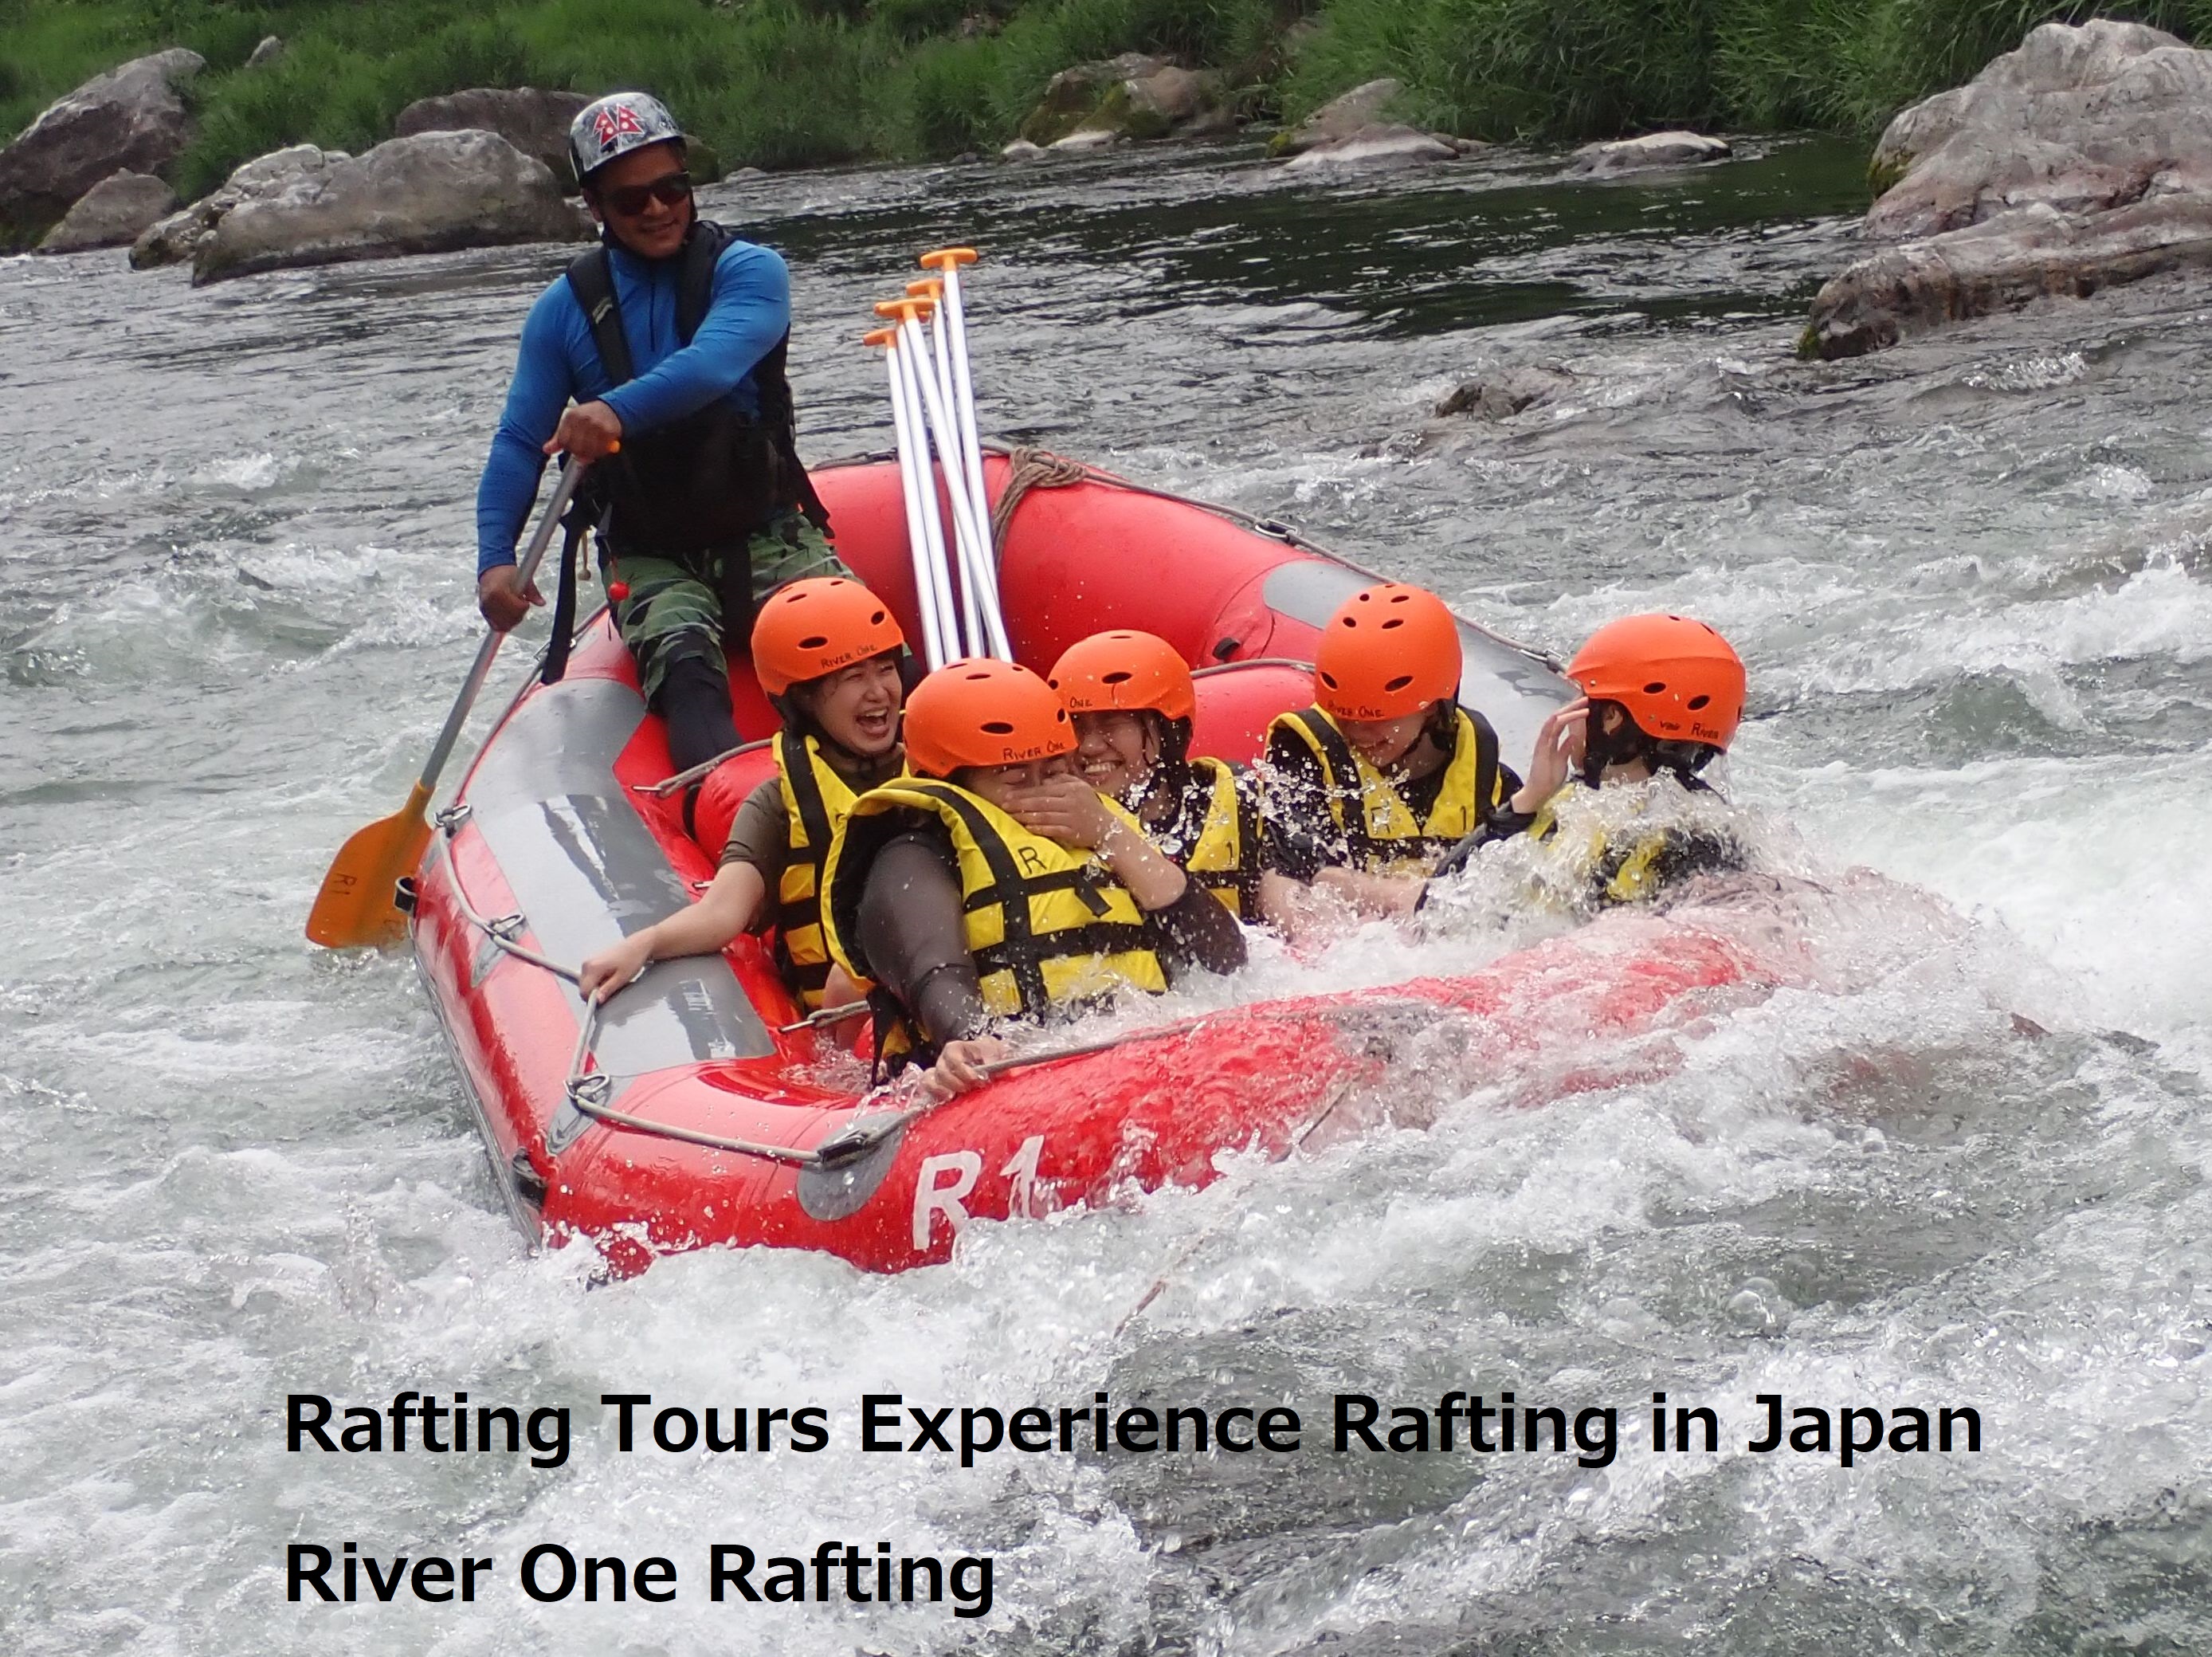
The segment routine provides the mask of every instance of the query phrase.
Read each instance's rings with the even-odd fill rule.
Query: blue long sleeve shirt
[[[753,368],[787,332],[791,320],[787,265],[773,249],[735,240],[718,257],[708,308],[689,346],[679,344],[677,314],[681,258],[647,262],[617,246],[611,249],[616,293],[636,377],[617,387],[601,362],[587,320],[564,276],[554,281],[535,302],[523,328],[516,370],[479,484],[477,507],[479,571],[515,562],[515,545],[534,499],[547,458],[542,451],[568,402],[604,401],[617,413],[625,434],[642,434],[724,399],[744,415],[759,412]]]

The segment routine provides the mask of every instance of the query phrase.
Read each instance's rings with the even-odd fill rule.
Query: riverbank
[[[1347,88],[1386,75],[1404,83],[1401,115],[1417,125],[1479,139],[1569,142],[1675,126],[1742,131],[1817,128],[1870,138],[1900,106],[1962,82],[2043,17],[2126,14],[2193,39],[2212,38],[2212,0],[2054,6],[2034,0],[526,0],[467,11],[422,0],[284,0],[235,5],[219,0],[76,0],[67,6],[0,0],[0,135],[17,132],[52,100],[123,58],[179,44],[201,52],[209,67],[191,89],[199,125],[171,180],[187,200],[211,187],[242,161],[300,141],[357,152],[390,136],[394,116],[415,99],[474,86],[647,87],[668,98],[725,166],[786,167],[937,158],[996,149],[1013,137],[1053,75],[1076,63],[1145,50],[1217,71],[1243,121],[1296,119]],[[285,43],[271,60],[247,68],[256,45],[271,34]]]

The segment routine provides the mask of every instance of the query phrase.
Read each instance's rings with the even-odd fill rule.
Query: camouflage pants
[[[725,663],[720,592],[720,554],[711,554],[704,563],[625,551],[609,560],[605,572],[608,581],[627,582],[629,595],[616,604],[619,631],[636,661],[642,687],[649,701],[657,695],[671,663],[682,656],[696,655],[718,665]],[[817,528],[799,514],[792,513],[756,533],[749,543],[750,587],[755,602],[783,583],[808,576],[850,574]]]

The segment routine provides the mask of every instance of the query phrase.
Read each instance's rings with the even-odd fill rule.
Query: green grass
[[[1966,79],[2041,20],[2127,16],[2212,40],[2212,0],[2047,4],[2028,0],[501,0],[468,5],[386,0],[0,0],[0,134],[21,130],[50,100],[126,57],[173,45],[191,46],[210,61],[192,91],[200,131],[171,180],[188,197],[210,187],[242,160],[301,140],[357,152],[388,137],[393,116],[414,99],[472,86],[532,84],[595,93],[622,85],[659,93],[727,164],[784,167],[870,159],[918,159],[994,148],[1013,135],[1053,74],[1072,64],[1133,49],[1220,70],[1248,113],[1297,117],[1353,84],[1385,74],[1406,82],[1410,114],[1467,137],[1561,142],[1679,126],[1740,131],[1816,127],[1870,137],[1902,105]],[[277,64],[248,72],[241,65],[258,40],[274,32],[289,43]],[[991,26],[963,37],[967,17]]]

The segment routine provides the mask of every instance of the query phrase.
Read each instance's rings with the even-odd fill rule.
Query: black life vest
[[[757,416],[739,414],[724,399],[664,425],[623,438],[620,450],[597,466],[594,482],[602,539],[617,556],[625,549],[678,557],[742,545],[757,530],[790,511],[800,511],[827,534],[828,517],[796,452],[794,404],[786,369],[788,332],[750,370],[758,400]],[[577,256],[565,277],[590,326],[603,369],[617,387],[635,377],[607,248],[604,242]],[[679,253],[677,319],[678,340],[688,346],[711,304],[716,265],[735,233],[711,222],[696,219]],[[726,599],[726,626],[750,623],[750,603],[731,609]]]

